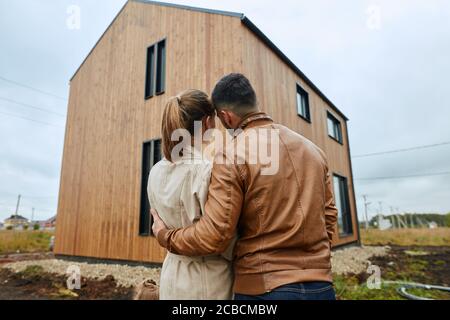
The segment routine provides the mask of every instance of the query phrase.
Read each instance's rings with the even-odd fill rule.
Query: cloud
[[[63,97],[67,98],[69,90],[68,84],[70,78],[103,32],[123,5],[124,1],[41,1],[28,0],[19,2],[9,1],[0,1],[0,39],[2,46],[0,53],[0,76]],[[35,219],[47,219],[56,213],[57,199],[64,135],[65,118],[39,111],[0,99],[0,221],[14,213],[18,193],[23,195],[19,212],[30,218],[32,206],[36,208]],[[43,108],[66,115],[67,101],[62,100],[0,80],[0,97]],[[82,24],[80,30],[69,30],[66,25],[67,7],[72,4],[79,5],[82,11]],[[60,126],[55,127],[5,115],[10,114]]]

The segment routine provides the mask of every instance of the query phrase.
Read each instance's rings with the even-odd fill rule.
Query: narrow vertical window
[[[328,112],[327,118],[328,128],[328,133],[330,137],[342,144],[343,142],[342,130],[340,121],[330,113]]]
[[[151,235],[151,230],[152,220],[150,210],[151,209],[148,197],[147,188],[149,180],[149,175],[151,170],[154,165],[162,159],[161,150],[161,140],[154,140],[144,143],[143,148],[142,166],[141,189],[141,204],[139,224],[139,234],[142,236],[147,236]]]
[[[157,48],[157,62],[156,83],[156,94],[160,94],[164,93],[165,89],[166,71],[166,44],[165,40],[163,40],[158,43]]]
[[[301,87],[297,84],[297,109],[298,115],[304,119],[309,122],[311,122],[310,112],[309,101],[309,96],[307,92]]]
[[[155,50],[155,45],[148,47],[147,52],[146,72],[145,93],[145,99],[147,99],[151,98],[154,94],[154,78]]]
[[[334,193],[336,206],[338,210],[338,228],[340,236],[347,236],[353,234],[352,226],[352,222],[349,201],[349,194],[348,190],[347,179],[338,175],[333,176],[334,189]]]

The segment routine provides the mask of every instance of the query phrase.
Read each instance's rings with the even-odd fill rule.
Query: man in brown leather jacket
[[[219,81],[212,94],[212,101],[224,126],[228,129],[241,129],[234,133],[231,145],[218,155],[214,163],[208,197],[202,217],[197,223],[184,229],[168,230],[156,212],[152,210],[154,221],[153,230],[160,244],[172,253],[189,256],[203,256],[223,253],[237,232],[239,238],[234,251],[235,298],[239,300],[256,299],[335,299],[331,270],[331,243],[338,213],[332,195],[331,178],[324,153],[312,142],[284,126],[274,123],[270,117],[259,110],[255,93],[248,79],[240,74],[229,74]],[[276,151],[275,155],[271,153],[271,164],[264,162],[254,153],[261,149]],[[265,170],[274,166],[276,170]],[[267,135],[269,131],[269,138],[260,138]]]

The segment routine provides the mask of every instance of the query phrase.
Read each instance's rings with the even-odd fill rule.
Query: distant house
[[[39,225],[39,228],[42,229],[54,229],[56,225],[56,216],[53,217],[47,220],[35,221],[31,224],[35,225]]]
[[[0,224],[0,230],[4,229],[4,225],[1,221]]]
[[[44,228],[47,229],[51,229],[55,228],[56,224],[56,216],[53,217],[45,221],[44,222]]]
[[[27,227],[28,225],[28,219],[19,215],[12,215],[12,216],[5,220],[4,223],[4,227],[7,228],[11,227],[15,229],[18,228],[20,228],[26,225]]]
[[[387,230],[391,228],[392,228],[392,224],[390,220],[388,219],[384,219],[384,218],[381,214],[379,217],[378,228],[381,230]]]
[[[429,230],[430,229],[435,229],[439,226],[438,225],[436,222],[432,221],[428,223]]]

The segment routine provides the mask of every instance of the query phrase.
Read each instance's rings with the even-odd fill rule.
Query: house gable
[[[247,17],[242,13],[201,8],[183,5],[147,0],[128,0],[116,16],[100,38],[88,54],[87,56],[71,78],[72,81],[98,44],[130,2],[136,2],[148,5],[160,6],[165,7],[210,14],[227,16],[241,19],[242,24],[246,27],[270,49],[300,77],[304,80],[306,84],[310,87],[336,112],[346,121],[348,121],[348,119],[342,111],[317,87],[295,64]]]

